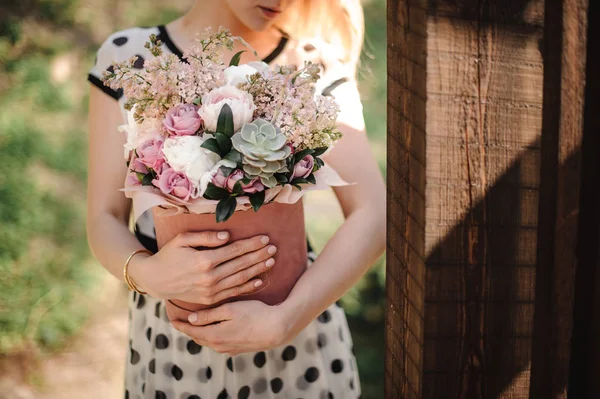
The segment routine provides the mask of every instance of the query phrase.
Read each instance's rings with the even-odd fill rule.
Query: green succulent
[[[290,155],[292,149],[286,145],[287,138],[281,131],[270,123],[260,118],[251,123],[246,123],[239,132],[235,133],[231,138],[232,145],[236,150],[242,154],[242,158],[243,170],[249,175],[253,177],[260,177],[261,182],[267,187],[271,188],[277,185],[277,180],[274,174],[277,173],[289,172],[286,160]]]

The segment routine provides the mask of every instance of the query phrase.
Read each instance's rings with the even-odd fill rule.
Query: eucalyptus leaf
[[[201,144],[201,147],[205,148],[211,151],[216,153],[220,156],[221,156],[221,152],[219,144],[216,138],[210,138],[206,140]]]
[[[224,104],[221,109],[219,115],[217,122],[217,126],[216,131],[224,134],[230,137],[234,134],[234,127],[232,110],[228,104]]]
[[[236,197],[229,196],[219,201],[216,208],[216,222],[220,222],[228,220],[233,214],[237,205]]]
[[[229,66],[238,66],[241,58],[241,55],[247,50],[243,50],[241,51],[240,51],[233,56],[230,62]]]
[[[216,132],[215,135],[216,140],[218,143],[219,148],[221,149],[221,153],[228,154],[232,147],[231,141],[231,138],[223,133],[219,132]]]
[[[258,211],[263,204],[264,203],[265,195],[265,191],[264,190],[258,192],[251,195],[250,196],[250,201],[254,211]]]

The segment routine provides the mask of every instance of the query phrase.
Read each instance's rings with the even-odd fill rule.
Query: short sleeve
[[[326,96],[332,96],[340,108],[337,121],[348,125],[358,130],[365,129],[365,124],[363,114],[363,108],[357,83],[354,73],[355,69],[353,66],[343,62],[335,56],[338,53],[332,49],[330,45],[320,40],[313,39],[301,43],[301,47],[305,52],[305,57],[310,60],[319,64],[321,68],[320,78],[316,85],[317,93]]]
[[[111,34],[101,45],[97,51],[94,63],[88,74],[88,81],[116,100],[119,100],[123,94],[122,89],[116,90],[104,85],[102,79],[101,81],[103,72],[112,68],[114,63],[117,61],[116,51],[117,45],[115,42],[118,38],[114,38],[115,34]]]

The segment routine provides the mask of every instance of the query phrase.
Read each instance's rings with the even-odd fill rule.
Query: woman
[[[129,276],[146,295],[130,294],[129,356],[126,363],[125,398],[358,398],[361,392],[351,338],[344,312],[335,302],[355,284],[385,249],[385,186],[367,139],[355,77],[362,41],[362,11],[359,0],[197,0],[188,13],[167,25],[145,28],[132,28],[113,33],[98,50],[96,62],[89,75],[91,89],[89,109],[88,238],[93,254],[107,270],[119,279],[123,279],[123,264],[130,254],[145,247],[155,254],[135,254],[129,264]],[[277,306],[270,306],[258,301],[238,301],[193,313],[188,322],[169,320],[167,298],[183,298],[183,293],[192,283],[197,302],[214,303],[229,297],[253,291],[259,284],[256,276],[273,265],[268,237],[258,236],[229,243],[226,232],[206,231],[179,235],[157,252],[151,213],[145,212],[135,226],[135,237],[128,228],[131,202],[120,192],[126,171],[123,155],[124,136],[117,132],[117,126],[124,123],[123,94],[102,85],[101,73],[115,62],[137,55],[140,63],[150,55],[144,44],[151,33],[157,33],[165,50],[179,55],[206,26],[215,29],[223,25],[247,41],[265,62],[272,64],[303,63],[304,59],[319,62],[323,68],[319,88],[324,95],[333,95],[340,106],[339,128],[343,135],[325,159],[344,179],[358,184],[333,188],[343,210],[345,221],[318,256],[309,248],[308,268],[285,301]],[[241,64],[255,59],[247,51],[242,55]],[[198,246],[213,248],[197,250]],[[240,49],[234,48],[229,57]]]

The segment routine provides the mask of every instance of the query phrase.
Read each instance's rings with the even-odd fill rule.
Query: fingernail
[[[196,313],[192,313],[188,316],[188,320],[191,324],[192,323],[196,322],[198,317]]]
[[[224,231],[222,231],[218,233],[217,236],[219,239],[223,239],[227,238],[228,234],[228,232]]]
[[[269,237],[267,236],[263,236],[261,237],[261,241],[263,244],[267,244],[269,241]]]
[[[262,282],[263,281],[259,280],[254,283],[254,287],[258,287],[263,284],[262,283]]]
[[[273,258],[269,258],[265,263],[266,268],[267,267],[270,267],[274,265],[275,261]]]
[[[277,250],[276,246],[272,245],[268,248],[268,253],[270,254],[274,254]]]

